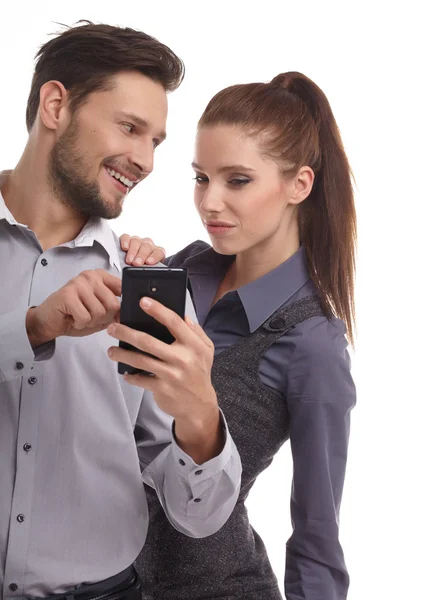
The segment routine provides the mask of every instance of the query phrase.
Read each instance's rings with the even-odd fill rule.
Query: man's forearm
[[[41,333],[37,330],[35,316],[35,307],[31,307],[27,312],[26,317],[26,328],[30,345],[34,349],[52,340],[47,339],[41,335]]]
[[[225,432],[221,421],[220,412],[217,406],[212,409],[210,414],[206,414],[202,419],[196,420],[176,420],[174,426],[174,431],[176,440],[180,448],[193,459],[196,464],[202,464],[217,456],[222,452],[225,442]]]

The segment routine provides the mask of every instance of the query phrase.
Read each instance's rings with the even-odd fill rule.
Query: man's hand
[[[52,294],[41,305],[28,309],[26,323],[29,340],[32,346],[35,347],[61,336],[68,336],[81,337],[99,332],[118,319],[120,307],[121,279],[116,277],[101,269],[83,272],[71,280],[64,286]]]
[[[114,346],[110,348],[108,354],[112,360],[151,372],[155,376],[149,376],[138,374],[124,376],[129,383],[151,390],[159,407],[175,419],[175,434],[180,447],[199,464],[207,461],[220,453],[224,445],[224,441],[216,395],[211,382],[211,369],[214,357],[214,345],[199,325],[195,324],[187,317],[183,320],[175,313],[152,299],[142,298],[140,304],[143,310],[165,326],[175,338],[175,342],[169,345],[143,332],[136,331],[121,324],[113,324],[107,329],[111,336],[152,355],[149,356]]]
[[[141,266],[144,264],[153,265],[164,260],[165,256],[165,252],[164,248],[156,246],[150,238],[144,238],[142,239],[136,236],[131,237],[127,234],[123,234],[120,238],[121,249],[127,252],[125,261],[128,265]]]

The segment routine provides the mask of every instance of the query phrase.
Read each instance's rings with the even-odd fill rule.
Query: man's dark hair
[[[62,33],[42,46],[36,55],[36,65],[26,110],[26,123],[28,131],[32,129],[39,106],[39,98],[40,88],[47,82],[53,80],[60,81],[69,92],[71,110],[76,110],[92,92],[110,89],[112,76],[122,71],[136,70],[162,85],[167,92],[175,90],[182,82],[184,75],[184,64],[171,49],[154,38],[140,31],[103,24],[94,24],[89,21],[79,21],[75,27],[68,28]]]

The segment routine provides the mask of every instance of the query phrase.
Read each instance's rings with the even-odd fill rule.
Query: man
[[[239,457],[220,412],[210,378],[214,347],[196,323],[181,319],[156,302],[142,308],[170,329],[177,341],[171,347],[117,323],[123,256],[106,220],[119,216],[126,195],[152,171],[154,148],[165,139],[167,92],[177,88],[183,76],[183,65],[171,50],[143,32],[88,23],[69,29],[40,49],[27,107],[28,142],[15,170],[0,175],[0,581],[4,598],[48,597],[86,599],[103,597],[130,598],[140,596],[140,586],[131,566],[145,540],[148,518],[143,481],[155,489],[173,526],[191,537],[202,537],[214,533],[227,521],[238,496],[241,469]],[[156,377],[130,376],[126,380],[117,374],[118,361],[155,372]],[[119,338],[149,352],[154,358],[117,348]]]

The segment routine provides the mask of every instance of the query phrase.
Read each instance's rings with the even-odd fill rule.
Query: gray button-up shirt
[[[338,538],[339,524],[339,513],[344,481],[349,437],[350,413],[356,401],[356,389],[350,373],[350,360],[343,321],[335,318],[329,320],[322,316],[308,319],[277,340],[265,353],[260,363],[260,376],[263,382],[272,389],[287,403],[290,419],[290,440],[293,459],[293,480],[291,502],[293,533],[286,545],[285,593],[288,599],[341,600],[346,598],[349,580],[342,549]],[[317,292],[309,274],[303,246],[288,260],[262,277],[227,294],[211,308],[218,286],[234,257],[219,255],[203,241],[197,241],[164,262],[172,266],[183,266],[189,270],[194,302],[199,322],[214,343],[216,355],[254,331],[282,305],[287,305]]]
[[[238,497],[241,469],[239,456],[227,428],[225,447],[220,455],[200,467],[178,447],[171,433],[172,419],[158,408],[151,393],[126,383],[117,373],[117,365],[108,358],[107,350],[115,341],[104,331],[84,338],[64,337],[32,351],[25,329],[25,316],[29,306],[37,305],[83,270],[101,268],[119,277],[124,259],[107,221],[91,219],[74,241],[43,251],[34,233],[14,220],[0,193],[0,587],[4,599],[51,595],[69,590],[82,583],[106,579],[128,567],[138,555],[146,537],[148,518],[143,481],[155,488],[169,519],[177,529],[192,537],[202,537],[217,531],[227,520]],[[195,319],[192,305],[188,302],[187,313]],[[0,188],[4,180],[4,172],[0,177]]]

